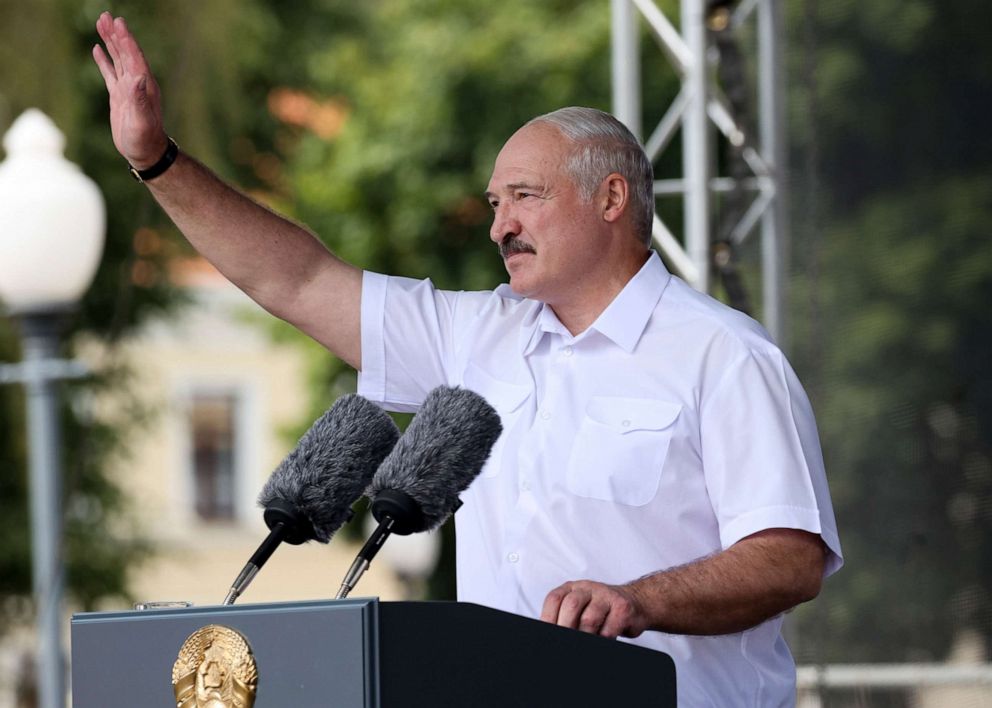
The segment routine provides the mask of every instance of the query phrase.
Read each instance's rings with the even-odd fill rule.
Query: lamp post
[[[59,327],[62,317],[74,307],[93,279],[102,253],[105,230],[105,206],[97,186],[63,156],[65,138],[48,117],[36,109],[29,109],[14,122],[2,141],[8,157],[0,165],[0,302],[19,325],[23,344],[23,363],[0,367],[0,382],[20,382],[26,387],[29,443],[29,486],[32,532],[32,583],[36,607],[38,696],[40,708],[62,708],[65,697],[61,634],[61,610],[63,585],[61,475],[61,443],[55,387],[57,381],[82,375],[82,367],[77,362],[57,360]]]

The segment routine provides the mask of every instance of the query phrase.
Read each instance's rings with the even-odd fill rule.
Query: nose
[[[493,242],[497,244],[501,243],[510,235],[519,235],[521,231],[521,226],[519,222],[512,212],[510,205],[504,203],[499,204],[495,209],[493,221],[490,231],[490,237]]]

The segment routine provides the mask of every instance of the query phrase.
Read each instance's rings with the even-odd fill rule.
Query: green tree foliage
[[[992,639],[992,533],[992,374],[992,319],[986,306],[992,293],[992,244],[989,240],[992,144],[974,138],[984,129],[979,118],[989,109],[992,55],[976,20],[983,8],[978,2],[793,2],[792,98],[796,141],[795,345],[797,363],[814,399],[848,567],[829,581],[819,601],[799,612],[800,658],[821,661],[940,660],[966,627]]]
[[[106,473],[110,461],[140,466],[141,462],[126,458],[128,434],[154,417],[131,396],[128,366],[116,356],[116,344],[137,329],[148,316],[167,314],[182,302],[182,295],[169,284],[166,271],[169,259],[186,248],[145,191],[132,180],[110,140],[106,91],[89,53],[97,38],[93,23],[105,6],[74,0],[35,0],[30,3],[0,2],[0,134],[26,107],[38,107],[51,116],[67,137],[66,156],[99,184],[107,204],[108,227],[105,251],[95,282],[66,328],[66,343],[80,335],[103,342],[111,354],[90,379],[61,387],[64,437],[64,532],[68,587],[73,606],[91,608],[106,597],[126,597],[126,569],[150,551],[116,483]],[[271,122],[263,104],[255,107],[248,87],[272,49],[267,43],[275,37],[260,3],[211,0],[204,2],[116,3],[112,11],[124,14],[139,33],[151,61],[164,69],[160,76],[172,128],[183,143],[208,158],[219,171],[249,180],[252,175],[227,158],[231,136],[263,130]],[[12,622],[25,620],[30,614],[30,527],[26,501],[26,458],[23,393],[18,386],[2,386],[0,398],[0,635]],[[0,361],[18,361],[20,354],[14,323],[0,318]],[[91,400],[109,390],[122,407],[114,417],[93,417]]]
[[[516,1],[487,5],[459,2],[401,0],[390,2],[324,2],[326,23],[287,17],[304,33],[319,32],[318,39],[298,38],[313,49],[290,82],[334,102],[343,115],[340,131],[329,141],[311,133],[298,134],[288,158],[287,176],[292,187],[296,213],[345,258],[366,267],[431,277],[444,287],[490,287],[501,278],[502,267],[486,237],[490,209],[482,197],[496,153],[507,136],[533,115],[570,103],[587,103],[605,107],[608,102],[608,13],[601,2],[536,3]]]

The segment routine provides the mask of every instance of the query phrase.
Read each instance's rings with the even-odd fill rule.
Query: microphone
[[[372,513],[379,524],[358,554],[341,585],[336,599],[345,599],[366,570],[388,536],[393,533],[403,535],[437,528],[461,506],[459,495],[479,474],[502,430],[499,415],[481,396],[469,390],[455,387],[438,387],[428,394],[418,414],[375,474],[368,491]]]
[[[397,442],[399,431],[391,417],[377,405],[356,394],[349,394],[338,399],[331,408],[320,417],[302,437],[297,446],[275,469],[261,491],[257,502],[264,508],[263,518],[270,532],[236,578],[223,603],[230,606],[241,595],[281,542],[297,545],[312,540],[327,544],[335,532],[354,515],[350,506],[362,495],[377,468]]]

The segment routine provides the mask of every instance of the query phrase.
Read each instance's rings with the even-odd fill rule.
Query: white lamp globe
[[[28,109],[15,121],[2,140],[7,156],[0,164],[0,303],[13,313],[30,313],[67,308],[79,300],[92,281],[103,251],[106,217],[104,200],[96,184],[63,156],[65,138],[51,120],[38,109]]]

